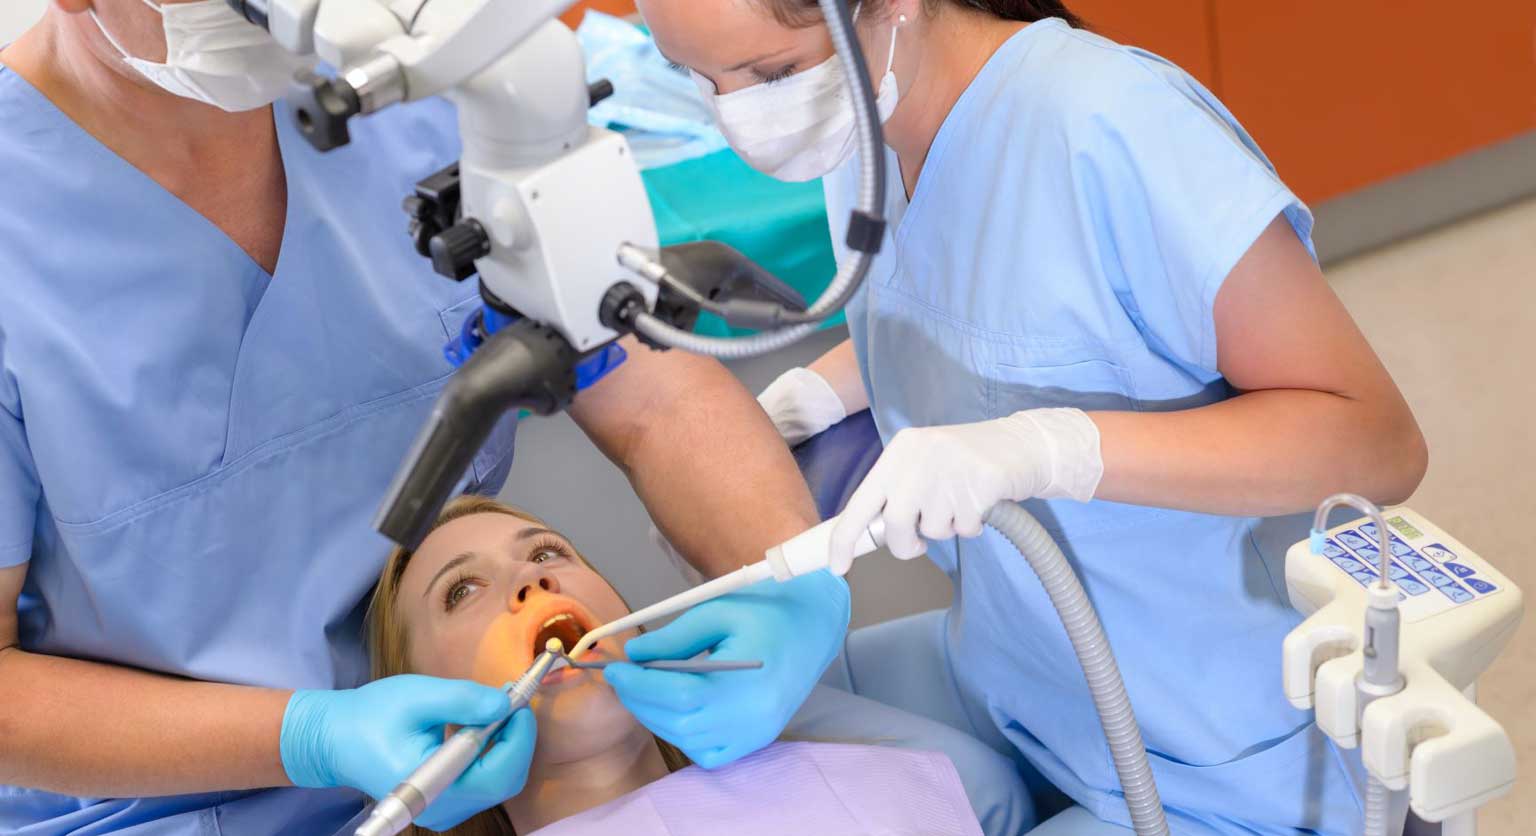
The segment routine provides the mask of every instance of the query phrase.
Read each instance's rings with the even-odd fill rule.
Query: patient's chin
[[[532,706],[537,719],[538,741],[535,760],[551,763],[571,762],[607,750],[635,732],[639,724],[626,709],[598,672],[582,672],[565,682],[553,683],[534,698]]]

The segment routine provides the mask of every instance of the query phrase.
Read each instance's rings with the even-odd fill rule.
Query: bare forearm
[[[191,681],[96,663],[26,653],[13,648],[0,653],[0,782],[73,795],[127,797],[248,789],[289,784],[279,756],[279,735],[289,692]]]
[[[807,368],[817,373],[827,381],[842,402],[847,413],[851,415],[869,408],[869,400],[858,365],[851,339],[842,342],[810,364]]]
[[[816,509],[792,456],[753,399],[742,389],[742,398],[720,399],[679,411],[669,422],[673,429],[668,438],[656,438],[636,452],[633,484],[668,541],[706,576],[715,576],[763,558],[765,550],[818,523]]]
[[[1306,390],[1267,390],[1248,393],[1201,409],[1161,413],[1100,412],[1090,415],[1100,430],[1105,472],[1096,497],[1113,501],[1230,515],[1277,515],[1305,511],[1329,494],[1347,489],[1387,503],[1404,501],[1421,480],[1427,459],[1422,438],[1408,410],[1395,402],[1395,392],[1381,395],[1390,402],[1386,408],[1329,393]]]
[[[765,550],[817,523],[815,505],[793,459],[754,397],[717,361],[676,351],[659,354],[631,348],[631,362],[638,361],[625,379],[606,382],[579,397],[570,410],[573,417],[615,463],[624,469],[661,532],[700,571],[711,577],[761,559]]]

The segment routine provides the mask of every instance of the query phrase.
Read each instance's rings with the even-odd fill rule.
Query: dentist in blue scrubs
[[[1344,488],[1390,503],[1409,496],[1426,470],[1426,445],[1402,396],[1321,274],[1311,245],[1312,218],[1230,111],[1189,75],[1160,57],[1095,36],[1063,3],[1038,0],[861,0],[856,25],[877,90],[890,174],[885,245],[848,315],[851,340],[807,369],[790,371],[762,396],[786,436],[805,437],[860,409],[871,409],[886,449],[845,509],[833,556],[847,561],[854,535],[879,517],[897,558],[926,554],[952,578],[956,597],[948,610],[854,633],[836,672],[845,688],[942,720],[993,745],[1036,783],[1055,787],[1074,803],[1035,834],[1125,834],[1128,817],[1086,685],[1053,608],[1022,558],[981,519],[997,501],[1020,501],[1046,525],[1075,565],[1114,645],[1175,834],[1350,834],[1360,819],[1357,785],[1344,760],[1281,694],[1278,658],[1282,638],[1298,621],[1284,594],[1283,547],[1305,536],[1305,526],[1283,519]],[[758,170],[790,181],[823,177],[837,244],[858,182],[852,113],[815,0],[639,0],[661,52],[693,73],[732,146]],[[631,656],[692,646],[683,620],[630,643]],[[656,675],[617,684],[627,703],[667,705],[668,679]],[[663,736],[679,731],[661,708],[646,720]]]
[[[388,546],[369,524],[389,481],[450,370],[441,347],[478,303],[473,286],[439,279],[411,249],[398,205],[417,180],[458,158],[455,114],[439,101],[400,107],[356,123],[352,145],[322,157],[305,145],[276,99],[294,68],[272,41],[217,0],[55,0],[40,23],[0,52],[0,581],[0,834],[332,834],[361,807],[359,791],[381,797],[441,740],[443,724],[486,724],[508,710],[503,694],[471,683],[402,676],[368,684],[360,617]],[[570,414],[626,473],[664,531],[708,575],[734,568],[814,523],[814,505],[767,417],[720,365],[678,352],[654,353],[630,343],[630,361],[577,399]],[[750,694],[715,694],[772,739],[838,651],[848,620],[848,592],[841,580],[826,575],[736,601],[724,634],[766,665]],[[420,820],[440,830],[521,790],[535,738],[531,715],[520,712],[490,752]],[[468,474],[473,489],[495,492],[509,467],[513,426],[499,430]]]

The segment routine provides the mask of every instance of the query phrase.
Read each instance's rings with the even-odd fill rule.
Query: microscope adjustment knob
[[[309,70],[297,75],[291,86],[288,101],[293,106],[295,121],[302,135],[319,151],[327,151],[346,145],[351,141],[347,120],[361,112],[361,104],[355,90],[345,81],[339,78],[328,78]]]
[[[476,273],[475,260],[490,254],[491,244],[489,237],[480,223],[473,219],[465,219],[430,238],[429,247],[430,257],[435,271],[450,279],[461,281]]]
[[[604,78],[592,83],[588,85],[589,103],[589,107],[595,106],[602,101],[610,97],[614,94],[615,90],[613,83],[608,79]]]

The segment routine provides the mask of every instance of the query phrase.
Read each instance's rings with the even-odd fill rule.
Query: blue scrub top
[[[1090,410],[1163,411],[1196,408],[1234,395],[1218,369],[1213,303],[1225,277],[1268,225],[1282,215],[1310,249],[1311,216],[1232,115],[1189,75],[1161,59],[1050,20],[1025,27],[999,49],[956,103],[934,140],[910,205],[890,153],[890,231],[864,288],[849,309],[850,330],[880,433],[887,442],[900,429],[995,419],[1024,409],[1069,406]],[[1290,708],[1280,687],[1280,646],[1298,620],[1284,592],[1283,547],[1305,536],[1305,522],[1216,516],[1112,503],[1025,502],[1061,543],[1097,607],[1122,668],[1175,833],[1348,833],[1359,819],[1355,788],[1306,713]],[[929,555],[955,582],[948,638],[957,681],[978,731],[1001,741],[1101,819],[1129,824],[1106,744],[1075,656],[1040,584],[1010,545],[990,529],[977,540],[931,542]],[[841,244],[858,177],[856,160],[825,181],[834,240]]]
[[[441,101],[401,107],[354,122],[352,145],[322,156],[303,143],[280,105],[275,113],[288,184],[287,218],[277,270],[270,276],[218,228],[88,135],[14,72],[0,68],[0,165],[8,197],[0,224],[0,567],[30,563],[20,609],[20,641],[26,651],[100,661],[195,679],[287,688],[350,687],[368,677],[360,619],[390,545],[370,525],[386,487],[450,371],[441,347],[478,303],[474,283],[455,284],[436,275],[410,245],[400,204],[416,181],[458,158],[455,113]],[[0,832],[15,834],[213,834],[332,833],[357,809],[357,794],[289,789],[130,800],[75,798],[0,786]],[[498,488],[510,462],[512,423],[505,422],[476,461],[471,480],[488,491]]]

